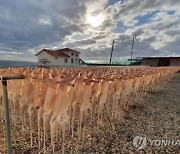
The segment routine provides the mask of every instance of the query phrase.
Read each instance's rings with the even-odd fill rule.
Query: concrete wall
[[[176,58],[178,59],[170,59],[170,66],[180,66],[180,58]]]
[[[37,55],[38,65],[45,66],[78,66],[79,64],[79,53],[77,57],[76,57],[75,53],[74,56],[71,56],[71,54],[72,53],[68,52],[68,55],[72,57],[60,57],[61,56],[55,57],[44,51],[42,52]],[[47,60],[47,63],[43,64],[42,62],[39,62],[43,60],[43,59]],[[71,59],[73,59],[74,63],[71,63]],[[67,63],[65,63],[65,59],[67,59]]]
[[[151,67],[155,66],[153,67],[158,66],[158,59],[143,59],[142,64],[142,65],[153,66]]]
[[[158,66],[180,66],[180,58],[171,58],[157,59],[145,59],[147,58],[143,59],[142,65],[155,66],[155,67]],[[165,61],[167,60],[170,62]]]

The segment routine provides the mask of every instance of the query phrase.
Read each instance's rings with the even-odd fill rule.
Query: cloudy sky
[[[134,57],[151,56],[180,56],[180,0],[0,0],[0,60],[9,60],[36,61],[36,57],[34,55],[43,48],[56,49],[66,47],[75,49],[81,52],[81,58],[86,61],[99,60],[108,61],[113,40],[115,40],[113,59],[117,60],[121,58],[129,58],[130,55],[132,39],[133,35],[138,35],[134,47]]]

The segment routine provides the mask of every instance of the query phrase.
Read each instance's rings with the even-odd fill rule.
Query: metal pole
[[[11,80],[20,79],[24,79],[26,78],[22,75],[17,75],[19,76],[1,76],[0,80]]]
[[[111,64],[112,57],[114,46],[114,40],[113,40],[111,52],[110,60],[109,64]]]
[[[5,120],[6,130],[6,134],[7,146],[8,154],[12,154],[11,143],[11,138],[10,123],[9,112],[8,101],[7,86],[7,80],[2,80],[3,97],[4,109]]]
[[[11,135],[10,124],[9,111],[8,100],[7,85],[7,80],[20,79],[25,79],[25,77],[21,75],[19,76],[1,76],[0,80],[2,81],[3,97],[4,111],[6,131],[7,148],[8,154],[12,154],[11,143]]]

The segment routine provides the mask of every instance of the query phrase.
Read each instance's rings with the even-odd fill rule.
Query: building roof
[[[55,57],[61,56],[62,57],[70,57],[68,55],[62,52],[58,51],[46,51],[46,52]]]
[[[59,49],[54,51],[65,52],[70,52],[81,53],[77,51],[70,48],[62,48],[64,49]]]
[[[68,57],[70,56],[65,53],[68,52],[81,53],[77,51],[69,48],[64,48],[62,49],[55,50],[43,49],[34,56],[36,56],[42,52],[44,51],[55,57],[59,56],[64,57]]]

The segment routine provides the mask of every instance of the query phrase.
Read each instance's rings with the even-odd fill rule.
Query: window
[[[78,57],[78,54],[76,52],[76,57]]]
[[[74,56],[74,53],[71,53],[71,56]]]
[[[65,60],[64,58],[64,63],[67,63],[68,61],[67,57]]]
[[[76,64],[80,63],[78,61],[78,59],[75,60]]]
[[[74,59],[71,59],[71,63],[74,63]]]

